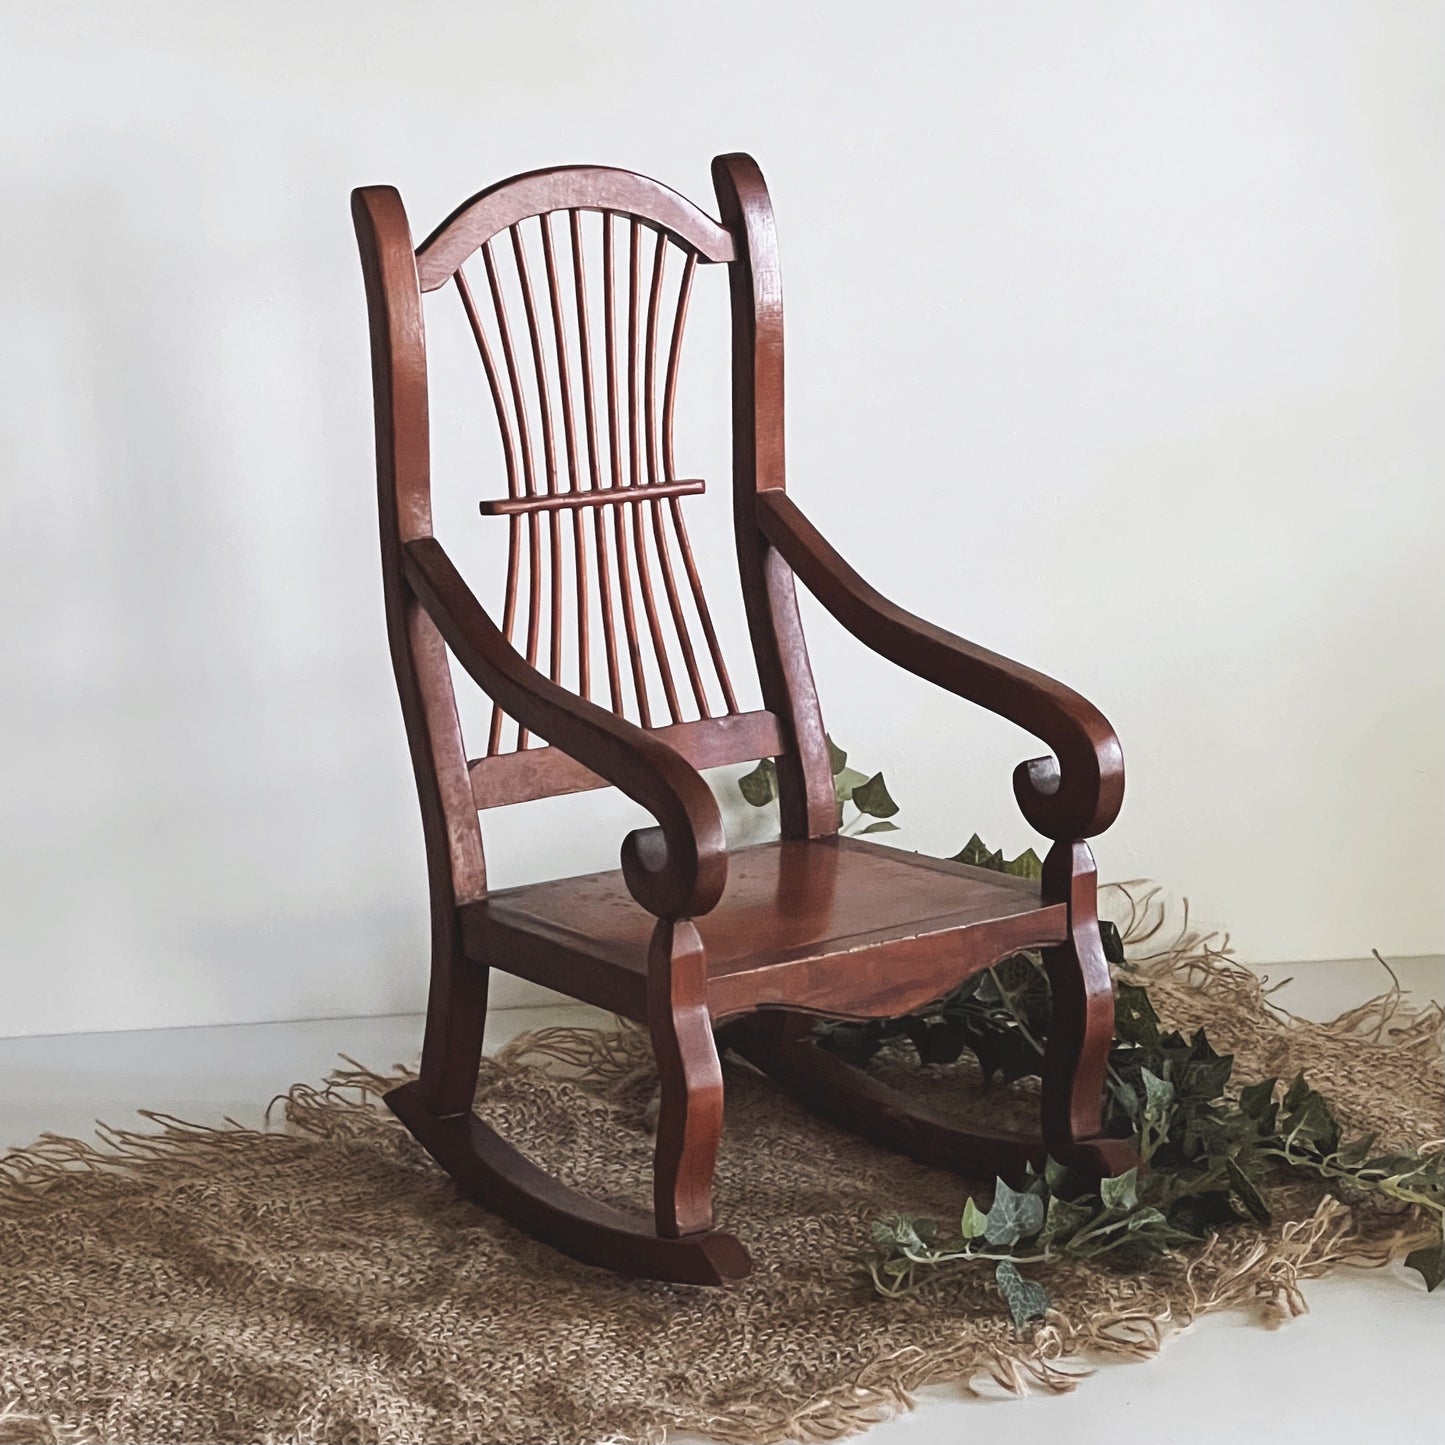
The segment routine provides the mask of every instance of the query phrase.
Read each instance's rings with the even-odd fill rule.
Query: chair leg
[[[648,994],[649,1027],[659,1075],[660,1101],[654,1169],[654,1203],[657,1234],[666,1238],[678,1238],[706,1231],[712,1227],[712,1183],[723,1118],[723,1079],[706,999],[706,969],[704,949],[694,924],[685,920],[674,923],[659,921],[650,946]]]
[[[477,1085],[486,1018],[489,968],[465,957],[462,950],[454,909],[447,905],[441,917],[434,913],[431,971],[424,1038],[417,1093],[422,1106],[437,1119],[453,1117],[471,1112]]]
[[[1041,1134],[1030,1136],[965,1129],[807,1041],[808,1020],[797,1014],[757,1015],[726,1024],[723,1042],[788,1090],[805,1107],[845,1129],[925,1163],[976,1176],[997,1175],[1017,1184],[1030,1164],[1037,1170],[1048,1156],[1094,1178],[1117,1175],[1140,1163],[1128,1141],[1102,1136],[1104,1074],[1113,1037],[1115,996],[1098,929],[1095,864],[1086,843],[1056,844],[1044,864],[1043,896],[1068,903],[1069,940],[1042,950],[1053,996],[1053,1012],[1043,1068]]]
[[[421,1076],[387,1093],[385,1103],[463,1192],[525,1232],[584,1263],[634,1275],[685,1284],[720,1285],[746,1277],[752,1266],[746,1251],[734,1237],[709,1229],[712,1165],[721,1126],[722,1080],[705,1008],[696,1006],[703,953],[690,924],[683,924],[667,939],[667,967],[658,972],[668,995],[677,993],[677,1007],[657,1010],[653,1033],[662,1076],[664,1105],[657,1152],[657,1221],[600,1203],[562,1184],[473,1113],[486,1009],[487,967],[463,956],[453,932],[437,928]]]
[[[1113,987],[1100,936],[1097,914],[1097,881],[1093,856],[1086,842],[1055,843],[1044,864],[1043,890],[1046,897],[1062,898],[1068,903],[1069,939],[1042,952],[1052,991],[1052,1016],[1043,1069],[1042,1122],[1043,1139],[1052,1157],[1085,1173],[1098,1176],[1118,1174],[1140,1163],[1128,1141],[1103,1136],[1104,1077],[1114,1033],[1115,1016]]]

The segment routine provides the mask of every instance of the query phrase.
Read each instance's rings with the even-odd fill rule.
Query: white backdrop
[[[0,631],[0,1034],[387,1012],[420,1006],[425,969],[420,833],[384,640],[376,562],[366,327],[346,195],[358,183],[398,184],[420,233],[483,183],[537,165],[594,160],[651,173],[709,205],[709,156],[745,148],[759,157],[778,201],[788,310],[791,490],[885,592],[961,633],[1062,676],[1100,704],[1121,732],[1131,776],[1123,817],[1096,847],[1105,876],[1154,876],[1261,960],[1441,949],[1442,753],[1442,104],[1445,10],[1433,3],[787,5],[376,3],[4,3],[0,80],[0,581],[6,625]],[[1033,842],[1007,792],[1011,765],[1038,750],[1022,735],[879,665],[810,608],[815,666],[830,728],[864,767],[884,769],[903,808],[902,846],[954,852],[975,829],[1012,853]],[[490,818],[489,855],[496,884],[612,863],[631,805],[593,794]],[[722,330],[700,295],[680,417],[680,463],[715,480],[694,522],[705,567],[727,578]],[[498,486],[460,461],[469,426],[447,414],[437,442],[454,550],[481,532],[474,501]]]

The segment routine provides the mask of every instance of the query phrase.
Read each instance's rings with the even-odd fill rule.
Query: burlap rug
[[[681,1429],[738,1442],[833,1439],[904,1407],[923,1383],[1070,1390],[1097,1356],[1145,1357],[1200,1312],[1240,1305],[1272,1323],[1303,1309],[1298,1283],[1344,1262],[1383,1263],[1420,1236],[1418,1218],[1336,1198],[1320,1185],[1296,1182],[1273,1191],[1276,1225],[1233,1229],[1140,1273],[1096,1263],[1037,1267],[1058,1307],[1038,1329],[1016,1334],[985,1270],[953,1270],[901,1301],[878,1298],[855,1259],[875,1218],[900,1211],[955,1217],[968,1186],[814,1122],[747,1068],[731,1064],[717,1213],[753,1253],[756,1274],[733,1289],[703,1290],[627,1280],[571,1263],[464,1201],[376,1100],[390,1079],[354,1068],[318,1088],[297,1085],[277,1103],[285,1125],[271,1132],[203,1127],[151,1116],[151,1132],[106,1131],[100,1147],[51,1136],[0,1161],[0,1441],[650,1442]],[[1330,1024],[1303,1023],[1273,1010],[1257,979],[1198,937],[1152,955],[1137,917],[1132,963],[1171,1024],[1206,1027],[1218,1048],[1236,1051],[1240,1081],[1305,1069],[1350,1124],[1414,1145],[1441,1134],[1441,1010],[1409,1008],[1396,991]],[[568,1180],[616,1203],[647,1204],[651,1142],[642,1121],[651,1088],[648,1053],[635,1034],[546,1030],[486,1064],[477,1104],[487,1119]],[[1026,1088],[981,1099],[967,1067],[923,1070],[881,1065],[972,1116],[1030,1108]]]

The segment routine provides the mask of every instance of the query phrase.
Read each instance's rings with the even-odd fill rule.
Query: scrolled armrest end
[[[1053,841],[1081,840],[1104,832],[1116,818],[1123,802],[1124,774],[1122,751],[1113,733],[1091,747],[1078,749],[1078,756],[1068,758],[1063,768],[1053,755],[1022,761],[1012,773],[1013,790],[1018,806],[1031,827]]]
[[[621,848],[621,869],[629,890],[638,904],[660,919],[673,920],[707,914],[720,900],[727,878],[727,854],[724,846],[690,846],[685,840],[675,854],[669,847],[666,833],[660,825],[636,830],[626,835]],[[678,838],[695,841],[695,833],[677,833]]]

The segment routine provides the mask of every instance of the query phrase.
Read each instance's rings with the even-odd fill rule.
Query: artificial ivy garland
[[[1300,1075],[1283,1088],[1276,1078],[1239,1085],[1232,1079],[1234,1057],[1215,1052],[1202,1028],[1188,1038],[1162,1025],[1145,986],[1117,977],[1115,1038],[1108,1061],[1105,1132],[1130,1139],[1149,1169],[1090,1184],[1050,1161],[1040,1175],[1030,1171],[1020,1191],[997,1179],[988,1210],[968,1197],[955,1231],[929,1219],[901,1215],[876,1222],[865,1262],[877,1290],[886,1296],[904,1295],[940,1269],[992,1264],[998,1289],[1017,1327],[1042,1316],[1052,1303],[1044,1286],[1022,1274],[1019,1267],[1066,1257],[1088,1259],[1111,1253],[1158,1254],[1242,1221],[1270,1222],[1260,1183],[1277,1170],[1303,1171],[1325,1178],[1338,1190],[1380,1194],[1423,1210],[1434,1226],[1435,1239],[1405,1259],[1432,1290],[1442,1281],[1441,1227],[1445,1214],[1441,1153],[1376,1151],[1372,1134],[1346,1140],[1329,1102]],[[1039,955],[1020,952],[966,981],[945,998],[916,1013],[892,1019],[820,1024],[817,1044],[860,1066],[885,1047],[911,1046],[922,1064],[947,1064],[972,1051],[987,1084],[1039,1075],[1050,1018],[1050,986]],[[842,831],[854,835],[892,830],[898,809],[880,773],[870,776],[847,766],[847,755],[828,740]],[[973,835],[956,860],[1036,880],[1042,864],[1032,849],[1009,861]],[[738,782],[745,801],[761,808],[777,798],[775,765],[766,759]],[[1122,941],[1112,923],[1100,925],[1108,960],[1127,975]]]

